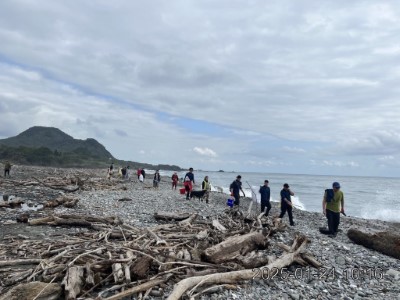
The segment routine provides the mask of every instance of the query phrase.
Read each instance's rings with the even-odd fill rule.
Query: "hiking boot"
[[[295,223],[291,223],[290,226],[295,226]]]

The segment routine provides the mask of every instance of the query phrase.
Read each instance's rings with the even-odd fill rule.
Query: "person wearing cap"
[[[292,210],[293,205],[291,201],[291,196],[294,196],[294,193],[291,191],[288,183],[283,184],[283,188],[280,193],[281,199],[281,213],[279,217],[279,218],[283,218],[283,217],[287,211],[288,213],[289,220],[291,226],[294,226]]]
[[[327,189],[325,191],[322,203],[323,214],[327,217],[328,230],[320,230],[321,233],[328,234],[334,237],[337,234],[340,221],[340,213],[344,213],[344,195],[340,188],[340,184],[337,182],[333,182],[332,186],[332,190]]]
[[[271,211],[270,196],[270,190],[269,185],[268,187],[269,181],[267,180],[265,180],[263,186],[260,186],[259,192],[261,195],[261,212],[266,214],[264,215],[267,216],[268,216],[270,209]],[[265,211],[266,207],[268,209]]]
[[[234,205],[239,205],[240,203],[240,196],[239,191],[242,191],[243,195],[244,198],[245,196],[245,194],[242,188],[241,175],[239,175],[235,178],[237,179],[231,183],[230,188],[231,196],[233,196],[235,198]]]

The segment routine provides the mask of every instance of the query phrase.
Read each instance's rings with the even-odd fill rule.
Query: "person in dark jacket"
[[[154,175],[153,182],[153,186],[154,188],[158,188],[159,183],[161,180],[161,178],[158,169]]]
[[[242,191],[243,195],[244,198],[245,196],[245,194],[242,188],[241,177],[241,175],[239,175],[235,178],[237,179],[231,183],[230,188],[231,195],[235,198],[234,205],[239,205],[240,203],[240,196],[239,191]]]
[[[4,165],[4,177],[6,178],[8,174],[8,177],[10,177],[10,171],[12,166],[9,161],[6,161]]]
[[[261,212],[264,212],[266,217],[267,215],[268,217],[269,212],[271,209],[270,198],[270,194],[269,181],[267,180],[265,180],[263,186],[260,186],[260,188],[259,192],[261,195]],[[268,209],[265,211],[266,207]]]
[[[187,172],[185,176],[184,183],[185,189],[187,194],[186,195],[186,200],[189,200],[190,193],[192,190],[195,183],[194,175],[193,172],[193,168],[189,168],[189,172]]]
[[[288,212],[289,220],[290,221],[290,225],[293,226],[295,225],[293,221],[292,209],[293,205],[291,201],[291,196],[294,196],[294,194],[290,189],[288,184],[286,182],[283,186],[283,188],[280,193],[281,199],[281,213],[279,217],[279,218],[283,218],[283,217],[287,211]]]

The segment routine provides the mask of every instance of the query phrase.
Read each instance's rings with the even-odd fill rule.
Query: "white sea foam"
[[[371,219],[376,219],[389,221],[398,222],[400,221],[400,210],[398,209],[396,210],[391,208],[389,209],[385,209],[365,210],[362,211],[361,216],[362,218]]]

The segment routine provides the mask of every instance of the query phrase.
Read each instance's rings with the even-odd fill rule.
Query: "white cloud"
[[[7,121],[7,128],[0,128],[0,136],[5,137],[18,133],[32,125],[55,126],[78,138],[96,137],[117,157],[129,159],[133,153],[140,153],[144,162],[167,162],[204,169],[210,164],[221,168],[233,161],[239,162],[236,168],[258,167],[260,159],[267,166],[271,157],[278,157],[275,171],[280,171],[278,160],[293,165],[294,172],[306,172],[297,168],[313,156],[315,169],[331,166],[336,157],[344,171],[359,164],[360,174],[365,175],[363,167],[377,161],[378,157],[395,155],[400,149],[400,104],[398,100],[400,75],[398,64],[400,21],[400,6],[395,2],[379,3],[369,0],[360,3],[340,0],[324,3],[309,1],[251,1],[251,5],[237,1],[163,1],[151,0],[146,2],[124,1],[63,1],[0,1],[0,118]],[[206,126],[186,126],[182,120],[209,123],[222,132],[215,132]],[[218,157],[218,160],[207,160],[203,157]],[[372,161],[364,156],[377,156]],[[204,140],[208,147],[199,147]],[[104,23],[104,11],[108,19]]]
[[[193,150],[195,152],[198,154],[203,155],[201,156],[217,157],[217,153],[211,149],[206,147],[204,148],[198,147],[194,147]]]

